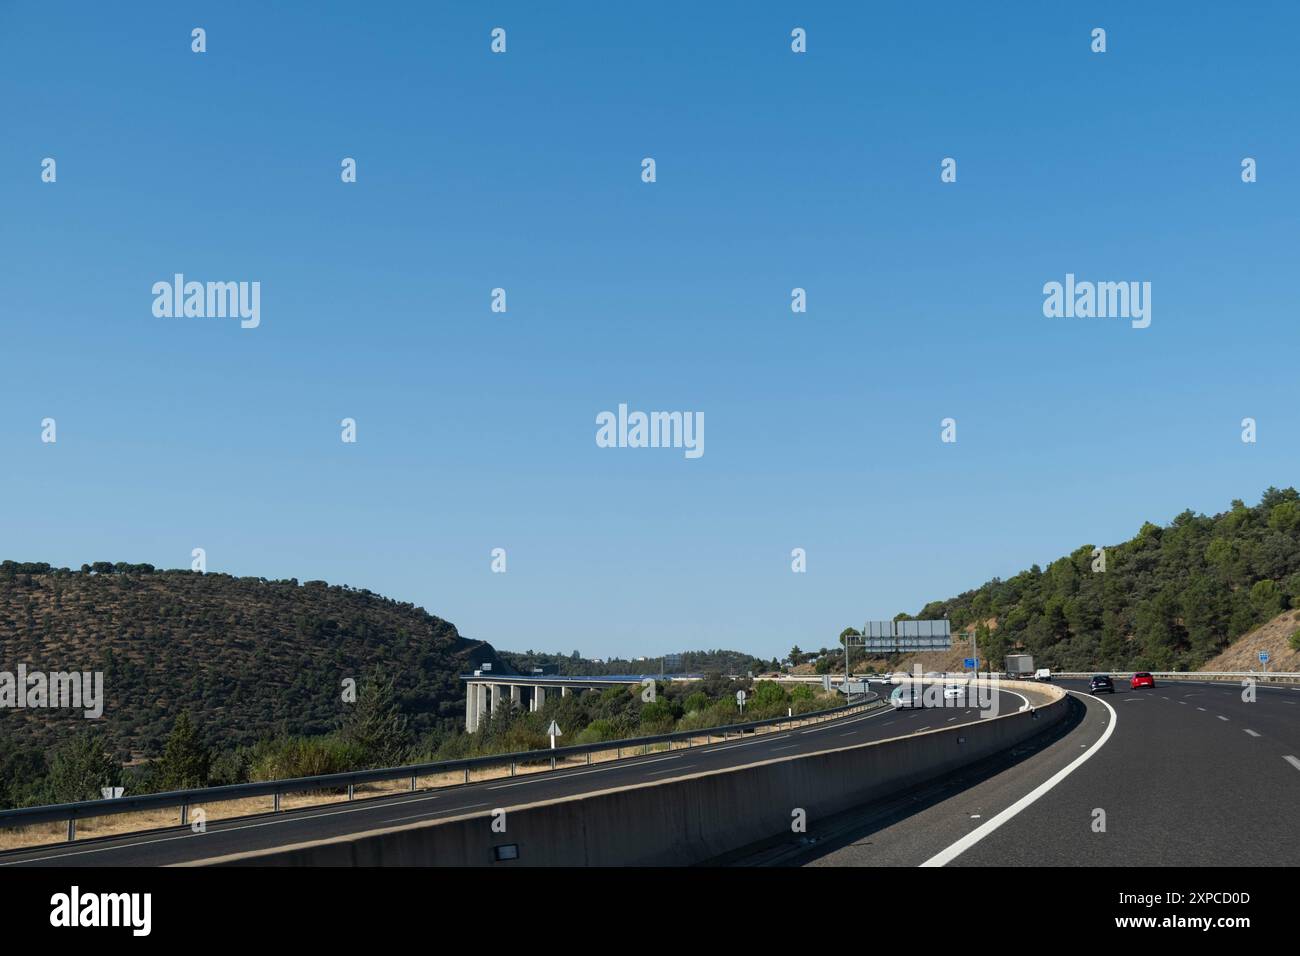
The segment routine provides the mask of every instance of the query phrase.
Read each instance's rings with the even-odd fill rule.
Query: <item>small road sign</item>
[[[978,658],[964,658],[964,667],[968,669],[975,669],[978,665]]]
[[[736,698],[739,708],[743,712],[744,704],[747,698],[746,692],[743,689],[736,692]]]
[[[556,745],[556,738],[562,735],[562,732],[558,725],[557,721],[553,719],[551,722],[547,732],[550,738],[550,743],[551,749],[555,749]]]
[[[1262,663],[1267,663],[1270,659],[1270,653],[1265,650],[1258,652],[1258,660]]]

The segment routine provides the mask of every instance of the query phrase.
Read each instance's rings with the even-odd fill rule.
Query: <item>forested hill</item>
[[[1234,500],[1229,511],[1212,517],[1185,511],[1164,527],[1147,522],[1130,541],[1104,546],[1105,570],[1094,570],[1096,544],[1086,544],[1042,569],[1036,565],[1007,580],[995,579],[955,598],[926,605],[917,616],[936,619],[947,612],[955,630],[976,628],[982,657],[999,664],[1005,654],[1020,648],[1033,654],[1037,664],[1063,670],[1108,667],[1114,669],[1195,669],[1243,634],[1287,608],[1300,605],[1300,498],[1295,489],[1269,489],[1255,507]]]
[[[502,666],[490,645],[461,638],[454,626],[411,604],[393,601],[367,590],[328,585],[322,581],[271,580],[101,562],[78,571],[5,561],[0,566],[0,671],[15,672],[20,663],[32,671],[102,671],[105,703],[103,721],[115,749],[155,754],[180,711],[188,710],[214,744],[250,744],[274,734],[319,734],[335,729],[342,712],[343,679],[362,680],[380,665],[391,678],[414,731],[429,730],[463,716],[464,695],[456,676],[486,661]],[[0,731],[25,744],[54,745],[89,723],[78,711],[4,709],[0,714]]]

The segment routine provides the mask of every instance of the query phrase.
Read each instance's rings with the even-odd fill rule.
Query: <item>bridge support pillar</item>
[[[490,684],[490,712],[495,715],[498,711],[501,705],[501,700],[502,696],[500,684]]]
[[[566,697],[570,695],[570,688],[567,686],[561,686],[561,698]]]
[[[544,707],[546,696],[546,688],[540,685],[534,685],[534,709],[539,711]]]
[[[477,685],[471,681],[466,684],[466,707],[465,728],[467,733],[472,733],[476,731],[478,724],[477,701]]]
[[[521,702],[521,689],[519,685],[515,684],[510,684],[510,700],[513,707],[518,708]]]

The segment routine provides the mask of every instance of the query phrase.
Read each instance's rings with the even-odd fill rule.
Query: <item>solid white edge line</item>
[[[921,864],[922,867],[942,867],[976,844],[1038,800],[1094,755],[1108,741],[1117,723],[1117,714],[1110,704],[1092,695],[1070,690],[1078,695],[1091,697],[1106,707],[1111,718],[1103,734],[1092,747],[1046,781],[986,822]]]

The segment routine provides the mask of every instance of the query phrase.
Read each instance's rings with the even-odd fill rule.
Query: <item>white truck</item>
[[[1034,674],[1034,679],[1040,681],[1050,681],[1052,680],[1050,669],[1046,668],[1038,668]]]

